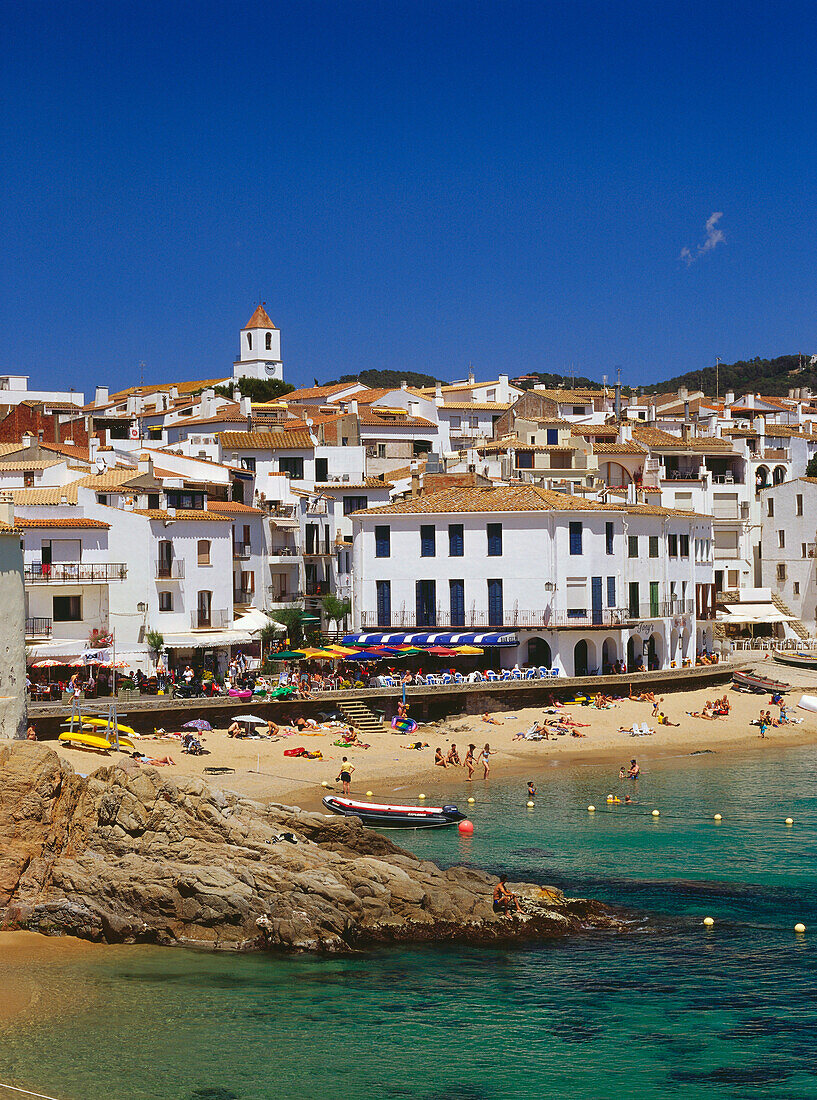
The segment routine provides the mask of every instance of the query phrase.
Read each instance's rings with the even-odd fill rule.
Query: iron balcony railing
[[[651,619],[672,617],[694,612],[694,600],[666,600],[653,603],[640,603],[631,607],[605,608],[597,610],[548,608],[541,610],[514,609],[503,612],[501,617],[478,611],[466,611],[464,615],[451,617],[450,613],[439,610],[433,618],[434,622],[418,623],[415,612],[393,612],[388,623],[379,622],[376,611],[361,612],[361,628],[413,628],[419,630],[439,628],[534,629],[593,627],[619,627]]]
[[[268,553],[269,557],[295,559],[300,553],[299,548],[295,545],[282,545],[280,546],[274,546],[270,548]]]
[[[157,580],[179,580],[184,579],[185,574],[184,563],[184,559],[174,559],[170,561],[159,561],[156,566],[156,571],[155,576]]]
[[[239,542],[235,542],[233,548],[233,557],[236,559],[246,559],[250,557],[251,553],[251,546],[249,543]]]
[[[35,584],[59,582],[74,583],[102,583],[127,579],[127,566],[123,563],[103,563],[95,564],[73,563],[33,563],[24,566],[24,576],[26,584]]]
[[[254,591],[246,589],[237,589],[233,593],[234,604],[243,605],[251,604],[255,595]]]
[[[208,614],[200,609],[195,610],[191,612],[191,625],[193,629],[222,629],[227,627],[233,619],[226,609],[219,609],[211,608]]]
[[[34,638],[51,637],[52,633],[52,619],[48,617],[33,617],[25,619],[25,634],[27,638]]]
[[[323,581],[319,582],[307,581],[305,593],[308,596],[322,596],[328,594],[330,590],[328,582]]]

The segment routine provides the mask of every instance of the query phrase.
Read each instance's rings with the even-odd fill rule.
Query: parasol
[[[210,731],[212,728],[209,722],[203,719],[195,719],[183,724],[182,728],[191,729],[195,729],[200,732],[205,731]]]

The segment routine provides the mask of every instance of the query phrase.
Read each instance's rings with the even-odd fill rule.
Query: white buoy
[[[655,809],[652,812],[652,816],[654,817],[658,817],[659,815],[659,810]]]
[[[805,933],[806,929],[805,925],[802,923],[797,923],[794,927],[794,931],[799,934]]]
[[[708,916],[703,919],[703,925],[707,927],[713,927],[715,923],[713,917]]]
[[[785,819],[785,824],[788,826],[792,826],[794,822],[793,823],[793,819],[789,817]]]
[[[366,793],[367,798],[368,797],[372,797],[373,796],[373,792],[370,790],[369,789]]]
[[[474,804],[476,799],[472,796],[470,796],[466,801],[470,804]]]
[[[424,793],[420,793],[418,796],[419,800],[420,798],[421,800],[426,798],[426,796]]]
[[[719,812],[714,815],[714,821],[719,822],[722,820],[722,816]]]
[[[528,799],[527,803],[527,807],[532,809],[535,805],[534,801]]]
[[[608,802],[612,802],[614,801],[614,797],[612,794],[608,794],[606,801]]]
[[[588,812],[595,812],[596,807],[592,804],[588,806]]]

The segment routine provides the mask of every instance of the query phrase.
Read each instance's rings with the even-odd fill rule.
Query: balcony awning
[[[281,517],[270,517],[270,521],[271,525],[279,529],[298,529],[300,524],[298,519]]]
[[[164,633],[164,648],[220,648],[232,645],[249,645],[254,639],[250,632],[234,630],[236,631],[198,631],[178,633]]]
[[[783,614],[774,604],[770,603],[742,603],[731,605],[726,605],[717,610],[717,620],[726,624],[739,625],[786,622],[796,622],[796,617]]]
[[[511,633],[475,631],[424,631],[394,632],[390,631],[375,633],[368,632],[347,634],[342,639],[342,645],[399,645],[403,644],[436,645],[454,645],[501,646],[517,646],[519,642],[518,637]]]

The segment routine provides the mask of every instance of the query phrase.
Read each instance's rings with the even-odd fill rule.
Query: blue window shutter
[[[378,626],[385,627],[391,626],[390,581],[376,581],[377,595],[377,616]]]
[[[553,428],[549,428],[547,431],[547,445],[558,445],[558,429]]]
[[[449,580],[450,594],[450,626],[465,626],[464,580]]]
[[[375,526],[375,556],[379,558],[386,558],[390,556],[390,526]]]
[[[494,626],[502,626],[504,617],[503,606],[502,579],[488,579],[488,605],[489,625]]]
[[[464,528],[463,524],[450,524],[448,529],[449,535],[449,556],[454,557],[460,557],[464,555]]]
[[[616,605],[616,580],[615,576],[607,577],[607,604],[608,608],[614,608]]]
[[[421,580],[416,582],[416,620],[418,626],[436,626],[436,582],[432,580]]]
[[[487,524],[487,530],[488,556],[502,556],[502,524]]]
[[[569,533],[570,555],[582,555],[582,523],[579,521],[569,523]]]
[[[430,557],[435,556],[436,547],[435,544],[435,529],[434,525],[422,525],[420,529],[421,543],[421,556],[426,557]]]

